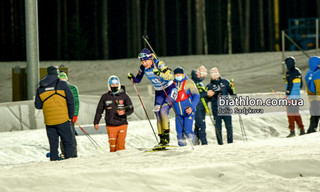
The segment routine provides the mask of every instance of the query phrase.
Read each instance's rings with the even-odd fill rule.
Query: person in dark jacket
[[[94,127],[97,131],[99,128],[99,122],[101,118],[104,111],[105,111],[105,117],[106,127],[109,139],[110,152],[114,152],[125,149],[125,140],[127,132],[128,123],[127,116],[132,114],[134,110],[132,104],[131,100],[125,91],[125,87],[121,86],[119,78],[116,76],[110,76],[108,80],[108,88],[109,88],[108,92],[103,94],[101,97],[97,107],[95,116],[94,121]]]
[[[47,74],[40,82],[40,86],[37,90],[35,98],[35,108],[43,110],[45,124],[50,147],[50,160],[52,161],[59,160],[58,153],[59,139],[59,135],[63,144],[65,152],[65,159],[72,158],[74,153],[73,140],[73,134],[70,127],[70,123],[73,118],[74,114],[74,98],[70,88],[66,82],[59,79],[58,75],[59,71],[57,66],[51,66],[47,68]]]
[[[287,68],[286,77],[286,97],[290,103],[294,100],[299,99],[301,98],[300,94],[300,90],[303,85],[302,77],[301,73],[299,69],[295,67],[295,61],[294,57],[290,56],[285,59],[285,63]],[[290,133],[287,137],[294,137],[295,135],[295,122],[296,122],[300,130],[300,135],[304,135],[305,133],[304,127],[299,111],[299,106],[288,105],[287,108],[287,113],[289,125]]]
[[[231,114],[219,114],[218,109],[218,107],[224,108],[228,108],[228,106],[218,106],[218,98],[221,97],[226,97],[229,95],[236,95],[230,84],[229,80],[225,79],[222,79],[217,68],[213,67],[210,71],[210,76],[211,80],[209,84],[207,86],[208,92],[207,90],[207,95],[210,101],[211,101],[212,111],[213,116],[214,116],[216,128],[216,135],[219,146],[223,144],[222,131],[222,120],[224,120],[225,126],[227,130],[227,142],[229,143],[233,143],[233,135],[232,118]]]
[[[194,131],[196,138],[195,144],[207,145],[206,128],[206,124],[205,119],[206,115],[207,99],[207,90],[203,83],[202,82],[207,75],[207,69],[203,66],[201,66],[197,69],[192,70],[191,75],[200,95],[200,100],[196,108],[195,117],[195,126]]]

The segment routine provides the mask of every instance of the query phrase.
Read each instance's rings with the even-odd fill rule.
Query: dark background
[[[228,54],[227,8],[228,0],[222,0],[49,0],[40,0],[38,5],[40,60],[92,60],[130,58],[136,57],[139,51],[146,46],[141,38],[142,34],[148,34],[150,42],[157,54],[163,56],[205,54],[205,36],[207,40],[207,54]],[[275,7],[277,0],[231,0],[232,53],[237,53],[271,51],[278,51],[276,47],[282,43],[277,37],[275,30]],[[26,61],[25,44],[25,19],[24,0],[0,0],[0,61]],[[288,29],[288,19],[304,17],[320,17],[320,0],[279,0],[279,38],[281,30]],[[203,23],[205,21],[206,34],[203,30]]]

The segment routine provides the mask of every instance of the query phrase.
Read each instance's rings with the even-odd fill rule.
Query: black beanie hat
[[[176,67],[178,68],[174,69],[174,75],[179,73],[184,74],[184,69],[180,67]]]
[[[47,74],[50,75],[58,75],[59,71],[57,66],[49,66],[47,69]]]

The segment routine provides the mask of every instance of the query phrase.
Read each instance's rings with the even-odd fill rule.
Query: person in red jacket
[[[114,152],[125,149],[125,140],[127,132],[128,123],[127,120],[127,116],[132,114],[134,110],[132,104],[131,100],[125,91],[125,87],[121,86],[119,78],[116,76],[110,76],[108,80],[108,86],[109,90],[101,96],[100,100],[97,107],[95,116],[94,121],[94,127],[97,131],[99,128],[99,122],[101,118],[104,111],[105,111],[105,117],[106,127],[109,139],[110,152]]]

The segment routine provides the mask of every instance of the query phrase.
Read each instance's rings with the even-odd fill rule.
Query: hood
[[[60,79],[59,78],[58,75],[47,75],[42,79],[41,79],[39,84],[41,88],[42,87],[54,86],[56,81]]]
[[[115,93],[115,94],[119,92],[121,89],[121,85],[120,80],[117,76],[113,75],[111,75],[108,79],[107,83],[108,81],[108,90],[111,91],[111,84],[114,84],[112,82],[116,81],[118,85],[118,91],[113,93]]]
[[[311,58],[310,56],[309,62],[309,66],[310,70],[314,72],[315,71],[317,70],[318,66],[319,64],[320,66],[320,57],[316,56],[312,56]]]
[[[285,59],[285,63],[288,70],[292,70],[295,69],[295,61],[294,57],[290,56],[292,57],[288,57]]]

